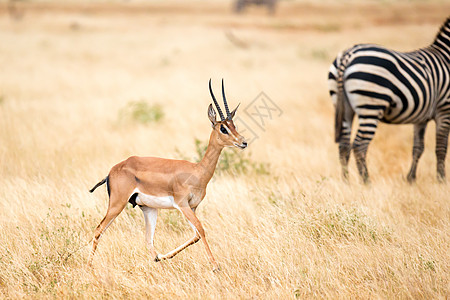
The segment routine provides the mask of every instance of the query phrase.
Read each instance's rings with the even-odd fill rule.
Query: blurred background
[[[411,163],[412,125],[381,125],[369,149],[368,164],[373,183],[370,188],[359,185],[353,158],[350,164],[351,186],[341,184],[337,147],[333,141],[334,110],[327,89],[328,68],[338,52],[358,43],[375,43],[400,51],[410,51],[430,44],[450,11],[450,2],[442,0],[271,0],[118,1],[84,0],[78,1],[4,0],[0,2],[0,214],[1,224],[0,289],[5,297],[58,295],[69,297],[105,295],[120,297],[164,296],[195,297],[315,297],[436,298],[448,296],[448,228],[449,222],[448,185],[436,185],[434,123],[427,128],[426,149],[419,166],[417,187],[406,185],[404,178]],[[201,246],[193,246],[171,262],[156,265],[148,262],[144,245],[142,217],[138,209],[127,208],[105,235],[99,247],[97,268],[92,271],[83,265],[89,248],[82,248],[106,211],[106,191],[89,195],[86,191],[107,174],[111,166],[131,155],[199,160],[212,130],[206,112],[211,99],[207,88],[210,77],[217,98],[221,99],[220,82],[223,77],[230,107],[240,104],[238,129],[253,142],[244,152],[224,151],[224,158],[198,214],[204,223],[214,252],[224,267],[224,277],[219,280],[208,272],[209,267]],[[162,253],[175,247],[192,233],[176,212],[161,212],[156,235],[156,246]],[[150,290],[136,290],[136,282]],[[166,279],[181,274],[175,283]],[[272,115],[263,102],[275,109]]]
[[[283,153],[301,146],[329,161],[336,158],[326,156],[326,152],[317,152],[315,147],[334,147],[331,139],[333,111],[328,95],[326,79],[328,67],[338,52],[358,43],[377,43],[403,52],[430,44],[448,12],[449,1],[266,1],[117,1],[44,1],[12,0],[2,2],[0,57],[1,61],[0,94],[3,104],[21,119],[22,125],[40,129],[9,128],[11,143],[23,144],[25,149],[42,150],[52,157],[64,154],[66,149],[80,148],[91,153],[93,161],[101,153],[111,154],[114,162],[130,153],[141,154],[167,155],[176,147],[183,150],[193,146],[190,136],[207,140],[209,130],[206,109],[211,100],[207,88],[209,78],[220,96],[220,79],[224,78],[231,106],[243,103],[238,115],[251,127],[255,127],[244,109],[263,91],[283,112],[282,117],[261,130],[254,129],[257,136],[252,153],[265,161],[276,155],[275,164],[297,169]],[[153,108],[165,116],[146,126],[124,122],[124,114],[152,113]],[[96,142],[95,148],[86,150],[86,138]],[[299,163],[310,163],[310,158],[298,156]],[[324,169],[317,173],[335,174],[323,166],[313,166]],[[163,136],[165,143],[153,143]],[[10,121],[3,128],[14,124]]]

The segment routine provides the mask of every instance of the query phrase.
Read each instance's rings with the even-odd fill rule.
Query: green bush
[[[119,120],[126,120],[143,124],[147,124],[153,122],[158,122],[164,117],[164,113],[161,105],[157,104],[150,105],[144,100],[137,101],[132,101],[127,104],[119,113]]]
[[[218,161],[216,169],[216,174],[251,174],[266,175],[270,173],[270,165],[267,163],[255,162],[250,159],[251,153],[246,151],[246,152],[241,151],[225,150],[221,154]],[[208,146],[207,142],[203,142],[199,139],[195,139],[195,147],[196,153],[194,157],[194,162],[200,162],[204,155]],[[180,155],[183,159],[188,159],[182,155]]]

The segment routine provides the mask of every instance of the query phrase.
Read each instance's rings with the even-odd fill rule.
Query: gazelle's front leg
[[[220,269],[213,256],[205,237],[205,232],[202,225],[196,216],[193,210],[188,206],[179,207],[179,209],[188,220],[195,233],[194,237],[185,242],[184,244],[164,255],[158,255],[159,260],[169,259],[173,257],[184,249],[202,239],[207,253],[210,261],[213,265],[215,271]]]
[[[164,255],[158,254],[156,259],[155,260],[155,261],[159,261],[173,258],[174,256],[189,246],[194,244],[200,240],[200,236],[198,234],[195,230],[195,228],[194,227],[195,234],[194,232],[194,236],[181,245],[175,249],[169,252]],[[193,227],[191,224],[190,225]]]
[[[193,244],[194,244],[200,240],[200,236],[197,231],[194,225],[188,220],[189,224],[192,228],[194,232],[194,236],[181,245],[175,249],[169,252],[164,255],[158,255],[156,259],[156,261],[164,260],[173,258],[174,256],[189,246]],[[184,216],[185,215],[181,209],[182,208],[177,208],[182,212]],[[191,208],[188,209],[191,210]]]
[[[146,232],[145,238],[151,254],[151,257],[153,257],[155,261],[158,261],[158,255],[154,247],[153,242],[154,234],[156,226],[157,218],[157,213],[158,213],[156,208],[152,208],[145,206],[140,206],[144,216]]]

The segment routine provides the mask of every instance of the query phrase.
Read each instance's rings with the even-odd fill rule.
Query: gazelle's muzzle
[[[240,136],[239,141],[240,142],[235,142],[234,145],[235,146],[238,148],[243,149],[245,149],[248,145],[244,137]]]

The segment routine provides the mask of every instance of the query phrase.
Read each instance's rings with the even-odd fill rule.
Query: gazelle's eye
[[[221,133],[226,134],[228,134],[228,132],[224,126],[222,124],[220,128]]]

